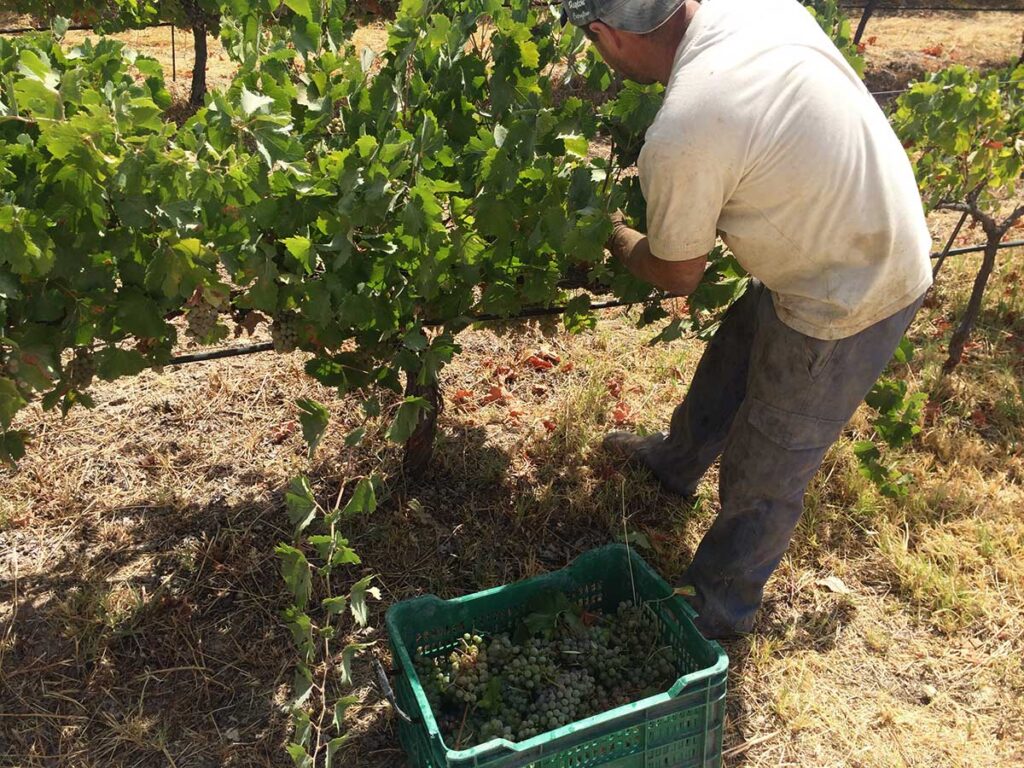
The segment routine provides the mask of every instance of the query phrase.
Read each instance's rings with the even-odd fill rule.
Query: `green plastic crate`
[[[623,545],[611,545],[585,553],[563,570],[448,601],[429,595],[398,603],[389,609],[386,620],[396,671],[394,691],[398,704],[413,722],[398,719],[399,737],[413,768],[719,768],[721,757],[728,659],[719,644],[704,640],[692,623],[693,609],[679,597],[666,598],[672,590],[643,559]],[[586,608],[613,611],[620,602],[638,600],[656,615],[664,643],[674,647],[680,677],[668,691],[594,716],[520,742],[497,739],[466,749],[456,750],[444,742],[411,660],[418,647],[431,657],[449,652],[465,632],[491,634],[510,630],[528,610],[530,600],[545,591],[560,591]]]

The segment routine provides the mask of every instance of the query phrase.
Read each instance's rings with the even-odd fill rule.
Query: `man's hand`
[[[609,215],[612,226],[612,233],[606,242],[605,247],[620,261],[624,260],[624,250],[629,239],[627,233],[631,231],[636,232],[629,227],[624,213],[619,209]]]
[[[650,250],[648,237],[628,226],[624,214],[619,210],[609,215],[614,230],[606,243],[606,248],[636,277],[666,292],[682,295],[688,295],[694,291],[703,276],[706,260],[706,256],[684,261],[669,261],[657,258]]]

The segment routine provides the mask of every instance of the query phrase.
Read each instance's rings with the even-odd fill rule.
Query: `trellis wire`
[[[271,351],[274,347],[271,342],[250,345],[234,346],[221,349],[176,356],[169,359],[166,365],[180,365],[198,362],[203,362]],[[529,308],[514,315],[481,314],[469,317],[472,323],[506,322],[543,317],[557,316],[565,313],[566,308],[563,304],[550,307]],[[980,245],[950,248],[962,225],[962,221],[957,227],[942,251],[931,255],[932,260],[939,260],[939,267],[947,257],[983,252],[987,246]],[[634,306],[643,302],[615,300],[591,304],[590,309],[595,311]],[[1024,247],[1024,240],[1018,240],[998,244],[997,250]],[[427,321],[422,324],[428,327],[442,326],[444,321]],[[685,298],[682,294],[666,294],[661,300]]]

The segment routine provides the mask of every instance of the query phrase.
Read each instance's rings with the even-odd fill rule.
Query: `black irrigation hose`
[[[51,31],[51,27],[28,27],[0,29],[0,34],[7,34],[16,35],[34,32],[46,32]],[[169,22],[162,22],[158,23],[137,27],[131,27],[124,30],[124,32],[166,27],[174,27],[173,23]],[[91,31],[95,29],[95,25],[68,25],[67,31]]]
[[[267,342],[258,344],[233,347],[172,357],[166,365],[178,365],[222,359],[269,351],[273,349],[272,343]],[[567,307],[560,305],[550,307],[531,308],[511,316],[488,314],[475,315],[471,317],[472,323],[505,322],[534,318],[562,315]],[[979,245],[943,250],[944,252],[931,254],[933,260],[944,256],[952,256],[983,252],[987,246]],[[612,300],[593,304],[589,308],[596,311],[632,306],[642,302]],[[1004,249],[1024,247],[1024,240],[1001,243],[996,247],[1000,250]],[[423,324],[429,327],[442,325],[443,321],[428,321]],[[662,299],[685,298],[675,294],[666,294]]]
[[[882,3],[873,3],[874,12],[893,13],[902,13],[924,11],[933,12],[937,11],[946,12],[1017,12],[1024,11],[1024,3],[1016,6],[958,6],[951,3],[944,5],[907,5],[897,2],[891,2],[884,4]],[[840,7],[854,10],[864,9],[870,4],[870,0],[864,0],[860,2],[840,2]]]
[[[952,249],[948,251],[948,256],[953,256],[984,252],[987,247],[986,245],[976,245]],[[1002,250],[1012,248],[1017,248],[1024,247],[1024,240],[1018,240],[999,243],[996,250]],[[935,259],[939,258],[939,254],[933,254],[931,258]]]
[[[172,357],[168,361],[167,365],[178,365],[197,362],[203,362],[269,351],[273,350],[273,344],[269,342],[249,345],[229,347],[211,351],[194,353]]]

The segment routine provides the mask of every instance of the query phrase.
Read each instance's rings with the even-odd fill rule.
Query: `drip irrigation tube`
[[[179,365],[197,362],[203,362],[271,351],[274,347],[270,342],[256,344],[230,347],[221,349],[175,356],[169,359],[166,365]],[[488,314],[475,315],[469,318],[472,323],[509,322],[518,320],[561,315],[567,310],[562,304],[550,307],[531,308],[511,316]],[[618,300],[612,300],[592,304],[591,309],[596,311],[631,306],[641,303]],[[986,245],[976,245],[944,250],[945,256],[956,256],[984,252]],[[1024,247],[1024,240],[999,243],[998,249],[1020,248]],[[423,325],[436,327],[443,324],[441,321],[427,321]],[[667,294],[661,299],[686,298],[676,294]],[[931,259],[939,259],[944,252],[931,254]]]

